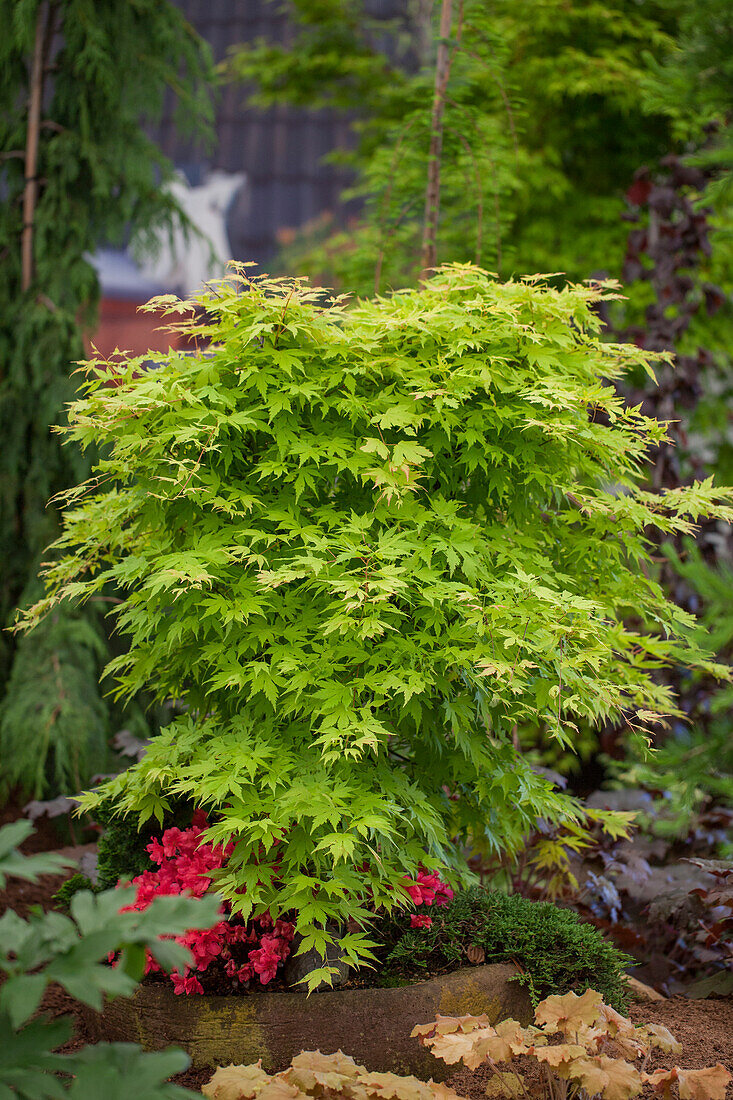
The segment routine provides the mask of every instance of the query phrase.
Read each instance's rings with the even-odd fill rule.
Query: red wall
[[[182,342],[180,337],[160,330],[162,318],[156,314],[138,312],[138,307],[141,303],[123,299],[103,298],[100,307],[100,319],[98,328],[91,341],[102,356],[107,357],[113,353],[115,348],[137,355],[144,354],[147,350],[160,351],[167,351],[169,347],[180,347]]]

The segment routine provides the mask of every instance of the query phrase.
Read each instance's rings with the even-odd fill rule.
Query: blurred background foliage
[[[571,279],[584,279],[595,270],[619,268],[624,248],[623,194],[639,164],[656,163],[675,143],[673,116],[651,100],[653,76],[675,49],[684,4],[542,0],[517,5],[509,0],[465,0],[454,6],[451,71],[447,97],[438,261],[474,259],[505,276],[524,271],[562,271]],[[430,4],[405,4],[403,18],[368,18],[369,4],[353,0],[298,0],[292,6],[297,28],[291,47],[262,43],[232,51],[226,74],[253,84],[252,103],[336,106],[353,117],[353,147],[338,154],[353,170],[354,182],[348,194],[366,204],[346,231],[331,235],[321,222],[287,249],[282,262],[345,289],[368,294],[375,288],[375,265],[382,256],[378,282],[382,289],[414,279],[422,209],[420,198],[425,178],[435,36]]]
[[[64,446],[55,430],[76,390],[75,369],[86,353],[85,340],[94,329],[100,287],[91,256],[99,245],[123,241],[133,229],[143,235],[174,225],[179,214],[164,186],[174,171],[145,128],[161,112],[167,91],[174,88],[183,125],[210,137],[212,70],[210,51],[171,3],[91,4],[86,0],[0,0],[0,255],[4,271],[0,286],[0,721],[0,801],[18,787],[22,796],[72,793],[111,763],[109,739],[124,720],[149,728],[141,706],[132,714],[111,705],[98,680],[112,650],[102,602],[82,610],[60,608],[32,638],[16,642],[9,629],[18,606],[27,604],[38,591],[37,570],[45,548],[58,532],[58,516],[50,498],[89,476],[91,466],[76,447]]]

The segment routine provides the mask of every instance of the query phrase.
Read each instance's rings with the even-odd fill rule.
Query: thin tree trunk
[[[23,291],[29,290],[33,277],[33,223],[38,190],[37,169],[41,111],[43,96],[43,72],[47,26],[47,5],[42,3],[38,10],[30,80],[27,131],[25,154],[25,183],[23,199],[23,222],[21,244],[21,285]]]
[[[448,40],[450,36],[452,23],[452,0],[442,0],[431,123],[431,132],[428,163],[422,248],[422,267],[421,280],[427,279],[436,265],[436,248],[440,198],[441,165],[445,98],[450,72],[451,53]]]

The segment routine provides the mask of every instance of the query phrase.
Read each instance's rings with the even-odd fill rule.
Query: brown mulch
[[[653,1022],[666,1026],[683,1045],[683,1054],[676,1056],[656,1052],[649,1069],[668,1068],[677,1062],[684,1068],[702,1068],[720,1062],[733,1074],[733,997],[689,1001],[680,995],[667,1000],[632,1004],[630,1015],[635,1023]],[[8,881],[5,891],[0,891],[0,915],[10,906],[24,916],[31,905],[37,904],[45,908],[51,908],[51,898],[66,876],[45,876],[35,884],[16,880]],[[52,1016],[72,1014],[76,1022],[75,1037],[62,1049],[74,1050],[89,1040],[74,1003],[60,987],[51,987],[45,995],[42,1008]],[[477,1071],[459,1070],[447,1082],[460,1095],[472,1100],[485,1100],[485,1088],[491,1073],[481,1068]],[[210,1078],[215,1067],[194,1070],[190,1069],[172,1080],[197,1092]],[[80,849],[64,849],[64,854],[72,854]],[[733,1100],[733,1086],[726,1095]]]
[[[24,854],[28,854],[56,850],[63,841],[59,824],[42,815],[34,824],[34,833],[21,844],[20,849]],[[14,822],[23,817],[22,807],[23,799],[12,798],[0,808],[0,827]]]

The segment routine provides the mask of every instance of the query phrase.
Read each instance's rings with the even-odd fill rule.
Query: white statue
[[[235,195],[247,180],[244,173],[227,173],[219,170],[208,173],[201,186],[190,186],[182,173],[177,173],[176,177],[168,186],[167,191],[184,212],[195,230],[187,232],[179,224],[171,233],[165,229],[158,230],[155,235],[156,245],[149,251],[143,253],[138,245],[134,250],[141,274],[166,292],[186,297],[198,290],[203,283],[223,276],[232,252],[226,229],[226,213]]]

